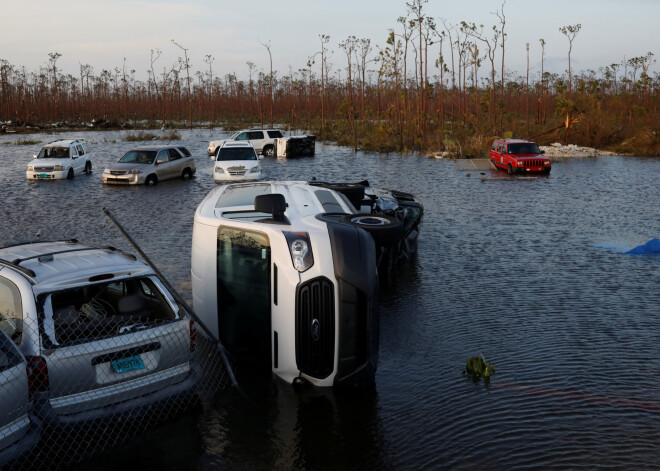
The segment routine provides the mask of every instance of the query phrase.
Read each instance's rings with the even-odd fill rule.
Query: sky
[[[95,73],[125,66],[127,71],[134,70],[136,78],[145,80],[150,64],[151,50],[161,49],[162,54],[154,64],[156,72],[171,68],[184,53],[171,40],[186,48],[193,71],[208,71],[205,55],[213,56],[213,76],[235,73],[239,79],[248,79],[248,61],[255,63],[257,71],[268,72],[270,67],[266,45],[270,45],[274,69],[281,75],[306,67],[308,58],[321,50],[320,34],[329,35],[331,73],[345,76],[346,58],[339,44],[348,37],[369,38],[373,46],[384,47],[390,29],[402,33],[396,18],[407,15],[406,0],[245,0],[239,1],[213,0],[111,0],[0,0],[2,27],[0,31],[0,57],[15,66],[25,66],[30,73],[47,63],[49,53],[60,53],[58,65],[64,73],[79,75],[80,64],[91,64]],[[568,68],[568,39],[559,32],[560,27],[581,23],[581,29],[573,43],[571,62],[573,71],[594,69],[651,52],[660,59],[660,0],[506,0],[504,7],[506,22],[505,69],[524,75],[527,61],[526,43],[530,44],[530,74],[541,73],[541,37],[545,40],[544,70],[559,73]],[[500,21],[493,13],[502,6],[502,0],[428,0],[424,9],[437,23],[458,24],[462,21],[484,25],[488,30]],[[429,50],[434,62],[439,53],[437,45]],[[316,73],[320,73],[320,61],[316,61]],[[488,63],[479,73],[485,75]],[[660,70],[657,62],[651,70]]]

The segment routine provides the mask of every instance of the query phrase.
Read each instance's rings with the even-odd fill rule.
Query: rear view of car
[[[30,363],[29,383],[37,415],[50,425],[67,425],[112,418],[126,414],[135,416],[154,408],[173,405],[171,400],[193,398],[198,376],[198,369],[193,359],[195,332],[194,324],[179,307],[171,294],[148,266],[134,257],[112,248],[101,248],[68,241],[26,244],[0,249],[0,286],[4,284],[22,304],[14,302],[12,324],[2,326],[13,338]]]
[[[261,179],[262,175],[262,169],[259,161],[264,156],[258,156],[254,148],[249,142],[226,141],[217,152],[213,175],[214,175],[214,180],[219,182],[257,180]]]

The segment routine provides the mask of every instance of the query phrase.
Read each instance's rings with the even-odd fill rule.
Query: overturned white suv
[[[377,302],[379,260],[414,252],[423,206],[411,195],[400,193],[403,205],[390,215],[377,206],[384,201],[367,185],[347,185],[317,182],[272,182],[226,184],[213,190],[201,203],[195,212],[191,265],[193,297],[196,313],[236,358],[248,360],[269,369],[289,383],[308,382],[318,386],[350,386],[374,383],[377,364],[379,336]]]

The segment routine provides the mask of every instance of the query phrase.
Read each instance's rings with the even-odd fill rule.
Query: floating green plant
[[[477,382],[483,377],[485,383],[489,383],[491,375],[495,372],[495,367],[490,362],[486,362],[482,354],[466,359],[466,366],[463,373],[471,377],[473,381]]]

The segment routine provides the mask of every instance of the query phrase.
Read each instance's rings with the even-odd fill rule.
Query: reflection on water
[[[657,256],[628,256],[608,247],[637,247],[658,236],[660,159],[608,157],[556,161],[549,177],[535,179],[495,178],[502,175],[488,169],[485,176],[456,170],[452,162],[416,156],[366,154],[318,143],[316,157],[291,160],[263,159],[264,175],[277,179],[354,181],[367,178],[374,184],[416,193],[426,206],[417,257],[397,267],[394,278],[381,281],[380,304],[381,328],[379,368],[374,389],[356,393],[310,390],[298,392],[270,376],[237,371],[243,394],[233,389],[219,399],[214,408],[194,417],[192,431],[189,423],[172,425],[167,432],[177,437],[191,467],[242,469],[552,469],[657,468],[660,433],[660,353],[659,276]],[[40,146],[0,145],[0,243],[32,238],[39,231],[45,239],[71,238],[112,245],[132,251],[100,210],[106,205],[184,296],[190,300],[190,247],[194,209],[213,187],[212,164],[205,152],[207,141],[221,134],[207,130],[182,131],[183,141],[196,158],[198,173],[192,181],[166,181],[154,188],[102,187],[100,171],[133,146],[121,140],[122,132],[84,133],[93,154],[94,174],[63,182],[25,182],[24,167]],[[473,383],[461,374],[466,359],[479,353],[497,367],[489,388]],[[143,442],[134,463],[149,464],[148,453],[168,455],[173,444],[157,433]],[[163,465],[177,470],[176,460],[163,460]],[[0,141],[12,141],[16,136],[1,136]]]

